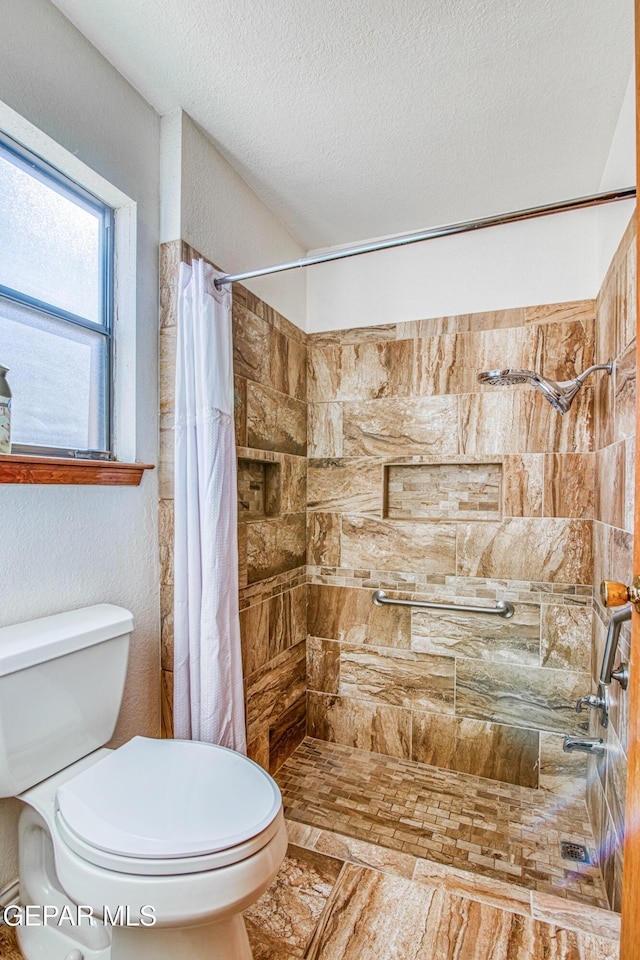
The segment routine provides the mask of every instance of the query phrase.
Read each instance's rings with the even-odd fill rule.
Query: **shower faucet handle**
[[[624,605],[630,602],[635,606],[636,611],[640,613],[640,576],[635,576],[631,586],[627,586],[623,583],[615,581],[603,580],[600,586],[600,591],[602,602],[605,607],[615,607]]]

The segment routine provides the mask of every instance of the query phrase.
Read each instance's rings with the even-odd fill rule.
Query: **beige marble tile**
[[[385,704],[375,704],[343,697],[307,692],[307,726],[309,736],[390,756],[409,758],[410,752],[411,724],[410,711]]]
[[[159,503],[159,548],[160,570],[160,585],[173,585],[174,537],[174,504],[173,500],[161,499]]]
[[[419,398],[375,400],[343,404],[343,441],[342,452],[344,456],[405,456],[413,454],[429,454],[446,456],[458,453],[457,412],[457,398],[453,396]]]
[[[619,940],[620,932],[620,915],[610,911],[538,891],[533,891],[531,895],[533,917],[566,928],[582,931],[613,941]],[[591,955],[585,955],[591,960]]]
[[[458,659],[456,665],[456,712],[463,716],[518,726],[563,733],[584,733],[585,718],[574,711],[577,698],[590,690],[590,678],[588,673],[583,673],[528,667],[526,671],[514,666],[480,661]]]
[[[628,438],[625,442],[625,509],[624,526],[627,531],[633,532],[634,528],[635,464],[635,449],[636,445],[635,436]]]
[[[436,887],[450,894],[467,898],[525,916],[531,916],[531,895],[529,891],[509,883],[466,871],[444,864],[436,863],[427,859],[418,859],[413,878],[417,882]]]
[[[160,693],[161,705],[161,734],[164,739],[173,739],[173,733],[173,672],[164,668],[161,672],[161,689]]]
[[[338,458],[343,456],[343,404],[336,402],[327,403],[308,403],[308,456],[314,458]]]
[[[305,539],[306,535],[306,519],[304,513],[300,513],[246,524],[247,548],[247,568],[248,582],[252,583],[304,565],[306,561]]]
[[[23,955],[19,948],[15,928],[5,925],[0,925],[0,956],[5,960],[23,960]]]
[[[538,765],[539,753],[538,732],[477,720],[423,713],[416,711],[412,715],[412,759],[430,765],[513,784],[530,787],[538,787]]]
[[[595,319],[596,300],[583,300],[533,306],[524,308],[524,321],[528,323],[542,323],[572,321],[580,320],[587,321]]]
[[[453,463],[390,464],[386,466],[384,475],[385,513],[386,518],[420,521],[425,520],[496,520],[502,517],[502,463]]]
[[[544,516],[549,517],[561,517],[590,519],[594,518],[595,498],[595,456],[591,454],[547,454],[544,458]]]
[[[560,734],[549,733],[542,731],[540,735],[540,760],[539,783],[540,788],[555,795],[576,798],[586,797],[587,757],[583,754],[568,754],[563,751],[564,736]]]
[[[335,694],[339,693],[340,681],[340,654],[341,644],[336,641],[321,639],[309,635],[307,642],[307,689],[315,691]]]
[[[624,752],[622,746],[612,725],[610,725],[605,733],[607,746],[606,763],[607,769],[605,794],[615,832],[618,838],[623,838],[625,831],[625,813],[627,774],[627,757]]]
[[[247,743],[247,756],[266,770],[269,771],[269,732],[268,727],[264,726],[255,730],[253,736]]]
[[[409,652],[411,651],[373,649],[372,647],[341,644],[340,657],[340,677],[339,692],[342,697],[351,697],[359,700],[443,713],[454,713],[454,685],[455,665],[454,658]]]
[[[615,386],[615,420],[614,437],[616,441],[624,439],[634,434],[636,425],[636,343],[634,338],[616,361],[614,374]]]
[[[173,426],[168,425],[168,418],[161,416],[159,435],[159,459],[158,468],[159,496],[163,499],[173,499],[174,493],[174,477],[175,459],[174,446],[175,434]]]
[[[511,518],[499,523],[470,523],[457,525],[457,575],[468,577],[482,577],[587,584],[592,582],[593,569],[591,532],[591,522],[582,520]]]
[[[302,823],[292,820],[286,820],[287,835],[291,844],[309,849],[314,849],[316,841],[320,836],[322,832],[320,828],[312,827]]]
[[[424,573],[450,575],[455,574],[456,526],[450,523],[423,523],[419,525],[404,521],[380,520],[344,514],[342,518],[341,553],[341,566],[347,568],[405,571],[409,569]]]
[[[342,867],[342,861],[312,851],[290,846],[287,856],[270,888],[261,898],[243,913],[254,956],[262,956],[271,960],[281,956],[281,950],[291,950],[291,956],[301,957],[310,941]]]
[[[245,677],[245,693],[247,717],[247,739],[251,740],[259,733],[260,729],[271,724],[288,709],[304,694],[306,687],[306,655],[305,642],[301,642],[267,663],[264,667]]]
[[[415,608],[412,612],[412,633],[411,648],[416,651],[446,656],[457,656],[539,666],[540,660],[540,609],[538,605],[517,603],[513,618],[505,619],[495,616],[452,611],[422,611]],[[435,594],[432,599],[463,603],[477,602],[491,606],[495,605],[493,600],[471,600],[467,597],[441,597]],[[589,643],[586,647],[587,652],[591,649]]]
[[[247,382],[243,377],[234,376],[234,421],[236,445],[242,447],[247,445]]]
[[[383,478],[383,466],[381,461],[369,458],[349,458],[345,459],[309,459],[307,489],[308,507],[311,511],[355,513],[380,517],[382,513]]]
[[[626,486],[625,469],[626,465],[625,450],[625,443],[621,441],[610,445],[598,451],[596,455],[596,519],[611,526],[625,528],[625,494]]]
[[[240,626],[244,674],[249,675],[285,650],[303,640],[306,635],[306,586],[302,585],[290,590],[285,591],[265,601],[250,606],[240,611]]]
[[[281,455],[281,484],[282,488],[281,499],[281,507],[282,513],[300,513],[306,511],[307,471],[307,463],[306,458],[297,456]]]
[[[583,319],[574,319],[537,326],[538,344],[537,353],[540,359],[539,371],[542,375],[557,381],[561,381],[576,377],[594,363],[595,316]]]
[[[338,346],[311,343],[308,356],[308,402],[374,399],[384,397],[401,397],[410,395],[413,375],[413,342],[409,340],[398,341],[363,342]]]
[[[169,327],[161,327],[159,335],[159,386],[160,414],[169,416],[173,419],[175,412],[175,382],[176,360],[176,345],[177,329],[174,325]]]
[[[413,877],[416,864],[416,858],[412,856],[371,843],[322,829],[314,842],[314,848],[318,851],[361,866],[370,867],[380,872],[408,879]]]
[[[401,339],[405,338],[397,336],[397,324],[381,324],[375,326],[352,328],[341,330],[330,330],[322,332],[309,334],[308,341],[309,345],[322,344],[333,344],[337,345],[352,344],[370,341],[374,342]]]
[[[541,665],[560,669],[565,668],[589,672],[591,661],[592,612],[591,607],[575,606],[549,603],[542,606],[541,614]]]
[[[174,598],[173,585],[167,584],[160,584],[160,591],[161,642],[161,665],[162,669],[173,670],[174,658]]]
[[[372,591],[368,590],[313,584],[308,585],[308,632],[315,636],[361,644],[370,644],[380,647],[393,647],[401,649],[409,649],[411,641],[411,613],[408,608],[375,606],[372,602]]]
[[[542,516],[543,506],[543,459],[542,455],[525,454],[523,455],[508,455],[503,457],[503,510],[505,516],[519,516],[538,517]]]
[[[314,512],[308,512],[307,517],[307,562],[311,565],[317,566],[338,567],[340,563],[341,516],[337,514]]]
[[[571,409],[565,416],[560,416],[536,390],[524,387],[496,387],[494,392],[479,393],[460,396],[460,452],[471,455],[484,455],[557,452],[590,452],[593,446],[592,428],[593,418],[593,395],[591,387],[584,387],[575,399]]]
[[[256,383],[247,382],[247,442],[250,447],[306,456],[307,440],[306,404],[300,401]]]
[[[182,251],[182,245],[180,239],[160,244],[160,328],[175,327],[177,322],[177,293],[179,273],[179,267]]]
[[[306,692],[303,692],[297,700],[274,720],[269,726],[269,772],[274,775],[302,741],[306,734]]]
[[[266,386],[273,385],[271,374],[271,347],[272,329],[266,321],[247,309],[244,304],[235,299],[233,303],[232,314],[233,342],[233,365],[235,374]]]

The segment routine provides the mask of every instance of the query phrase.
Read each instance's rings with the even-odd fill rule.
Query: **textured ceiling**
[[[55,0],[56,4],[162,115],[182,106],[205,131],[243,177],[306,248],[337,244],[496,213],[597,191],[632,65],[633,51],[633,0],[336,0]]]

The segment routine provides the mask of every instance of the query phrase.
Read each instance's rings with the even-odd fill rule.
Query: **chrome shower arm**
[[[605,369],[610,376],[612,374],[613,366],[613,360],[611,359],[603,364],[595,364],[591,366],[585,371],[574,378],[577,381],[582,385],[587,377],[596,371]]]

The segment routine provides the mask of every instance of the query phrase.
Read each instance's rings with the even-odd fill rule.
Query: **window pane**
[[[108,342],[106,336],[0,298],[0,363],[10,369],[7,378],[12,391],[12,443],[100,450],[106,450],[106,379]]]
[[[102,323],[101,310],[100,217],[76,203],[23,168],[11,156],[0,148],[0,284],[95,322]]]

